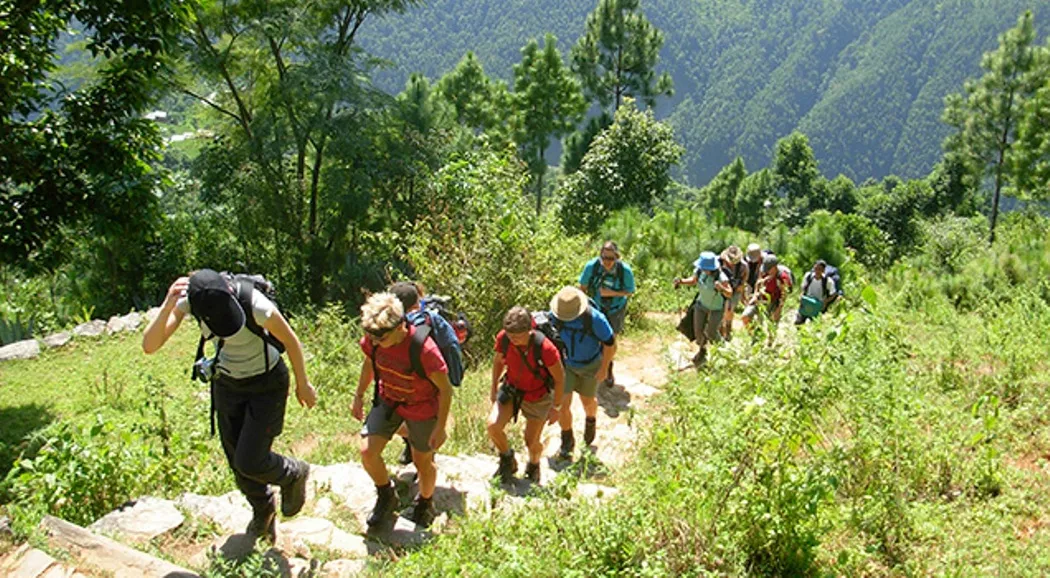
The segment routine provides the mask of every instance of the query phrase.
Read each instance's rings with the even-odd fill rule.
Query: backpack
[[[421,305],[424,310],[439,314],[443,319],[449,323],[454,332],[460,346],[465,345],[469,340],[473,333],[472,326],[464,313],[460,312],[455,313],[451,311],[450,306],[451,298],[447,296],[431,295],[425,299]]]
[[[789,287],[787,289],[786,293],[791,292],[796,286],[796,279],[792,270],[787,266],[782,264],[778,264],[778,273],[786,273],[789,279],[790,283]]]
[[[563,363],[569,358],[568,346],[561,337],[560,333],[564,326],[551,312],[535,312],[532,314],[534,327],[541,332],[556,345]],[[593,330],[593,310],[600,310],[594,300],[588,299],[588,308],[580,317],[583,327],[582,329],[568,328],[572,333],[583,333],[597,338]]]
[[[825,274],[821,281],[822,285],[822,295],[825,299],[829,296],[828,287],[828,278],[834,280],[836,289],[835,295],[844,295],[841,285],[841,275],[839,269],[828,264],[825,269]],[[805,275],[801,292],[805,295],[814,278],[814,273],[811,271]]]
[[[595,262],[590,275],[587,285],[589,294],[594,298],[601,299],[604,305],[607,300],[611,302],[611,298],[603,298],[600,294],[600,285],[606,273],[600,262]],[[623,290],[624,282],[624,266],[618,259],[611,274],[615,277],[618,290]]]
[[[455,330],[446,318],[432,309],[410,313],[408,317],[410,323],[416,327],[418,336],[421,326],[429,326],[431,335],[439,349],[448,369],[449,380],[454,387],[462,384],[464,373],[464,365],[461,345]],[[419,348],[412,360],[414,369],[422,370],[419,358],[425,336],[419,339]]]
[[[551,391],[553,387],[553,378],[550,373],[542,358],[542,349],[544,341],[548,339],[545,333],[540,330],[534,330],[531,335],[529,348],[536,363],[536,368],[528,363],[528,353],[526,353],[523,360],[524,364],[535,377],[544,382],[547,391]],[[498,350],[505,358],[510,348],[510,339],[504,334],[498,345]],[[559,348],[559,355],[561,358],[561,351]]]

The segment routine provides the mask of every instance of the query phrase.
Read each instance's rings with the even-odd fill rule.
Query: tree
[[[799,225],[805,222],[806,218],[811,211],[823,203],[816,193],[816,187],[821,178],[813,151],[806,136],[797,131],[777,142],[772,167],[779,195],[783,198],[786,206],[787,221],[788,225]]]
[[[769,169],[763,169],[747,176],[741,183],[738,189],[735,201],[736,213],[736,227],[758,234],[765,225],[770,207],[775,196],[775,179]]]
[[[595,10],[588,14],[585,33],[571,50],[571,68],[581,81],[585,98],[590,102],[597,102],[600,109],[598,116],[592,119],[584,130],[573,134],[566,146],[562,170],[572,174],[589,148],[594,137],[609,125],[625,98],[629,97],[640,101],[650,108],[654,107],[656,97],[673,95],[673,81],[667,72],[657,75],[655,69],[664,39],[663,33],[654,27],[640,9],[640,0],[599,0]]]
[[[1037,87],[1037,92],[1025,103],[1018,131],[1018,154],[1012,158],[1013,163],[1012,170],[1016,175],[1016,185],[1023,197],[1045,199],[1050,197],[1050,44],[1038,53],[1037,63],[1032,73],[1034,77],[1032,84]]]
[[[179,88],[216,112],[221,138],[202,152],[197,169],[203,181],[202,193],[214,201],[228,203],[248,267],[265,269],[282,283],[291,295],[306,294],[316,304],[325,298],[326,283],[336,268],[355,258],[362,232],[368,228],[373,191],[383,181],[385,161],[376,145],[382,116],[376,113],[390,104],[388,97],[371,88],[368,77],[372,64],[354,44],[361,27],[373,16],[403,11],[419,3],[415,0],[320,0],[316,2],[236,3],[205,1],[193,10],[192,34],[187,37],[184,54],[190,78],[180,83]]]
[[[1038,54],[1042,49],[1034,43],[1036,34],[1031,11],[1027,11],[1019,19],[1017,25],[999,37],[999,48],[984,55],[980,63],[985,75],[974,81],[968,81],[962,94],[947,96],[943,120],[956,130],[946,139],[944,147],[947,152],[961,155],[974,167],[981,179],[990,178],[993,183],[992,208],[990,224],[989,242],[994,243],[1001,194],[1004,189],[1016,180],[1011,168],[1015,162],[1016,143],[1026,103],[1039,87],[1032,72],[1037,68]]]
[[[89,227],[89,235],[113,240],[129,232],[139,237],[147,231],[156,206],[154,191],[162,175],[153,166],[160,141],[155,125],[141,116],[156,99],[158,79],[165,70],[166,56],[185,26],[188,1],[164,0],[149,5],[129,0],[77,0],[55,3],[32,0],[3,4],[0,29],[0,155],[0,260],[9,264],[54,266],[64,258],[66,250],[46,251],[52,240],[61,245],[68,227]],[[101,59],[96,79],[71,92],[50,80],[56,61],[56,38],[74,22],[83,27],[91,56]]]
[[[514,98],[518,129],[517,139],[522,155],[533,177],[536,194],[536,210],[539,215],[542,207],[542,185],[547,166],[545,154],[551,138],[559,138],[570,132],[582,118],[586,107],[579,82],[570,75],[557,48],[557,40],[553,34],[546,34],[542,53],[536,40],[531,40],[522,50],[522,62],[514,67]]]
[[[564,184],[564,203],[561,210],[561,221],[567,231],[594,233],[611,212],[631,206],[649,211],[653,202],[663,196],[670,181],[670,169],[677,163],[685,150],[675,142],[671,127],[654,119],[652,111],[641,111],[632,106],[624,106],[617,113],[613,124],[599,135],[583,160],[580,170],[569,177]]]
[[[450,104],[454,110],[456,121],[478,133],[489,133],[502,126],[505,121],[506,112],[510,107],[510,95],[504,82],[495,82],[486,75],[480,61],[472,51],[468,51],[455,68],[440,79],[437,84],[436,93]]]
[[[732,163],[723,168],[709,184],[702,189],[700,195],[701,205],[707,214],[723,224],[735,227],[738,226],[736,200],[741,185],[747,176],[747,172],[742,157],[737,157]]]
[[[571,50],[572,68],[580,79],[587,99],[598,103],[603,111],[613,114],[618,111],[624,98],[628,96],[652,108],[658,95],[673,95],[673,81],[668,73],[656,75],[655,68],[664,39],[663,33],[654,27],[640,10],[640,0],[599,0],[597,7],[588,15],[585,33]]]

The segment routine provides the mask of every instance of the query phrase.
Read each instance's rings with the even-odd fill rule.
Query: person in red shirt
[[[369,526],[377,526],[386,521],[396,508],[397,498],[381,453],[402,423],[406,424],[419,481],[419,492],[412,509],[406,517],[422,526],[428,526],[436,515],[432,503],[437,473],[432,454],[446,441],[446,429],[452,393],[445,362],[436,343],[429,336],[420,344],[416,338],[417,327],[407,324],[402,304],[393,293],[379,293],[371,296],[362,308],[362,324],[366,334],[359,343],[365,355],[352,408],[352,417],[363,422],[361,450],[363,466],[377,486],[377,503],[367,521]],[[371,384],[377,391],[366,420],[363,409],[363,394]]]
[[[531,315],[524,307],[516,306],[508,311],[503,320],[503,328],[496,337],[495,351],[490,398],[493,404],[488,420],[488,435],[499,452],[500,462],[496,475],[504,483],[511,483],[517,470],[517,463],[504,430],[511,419],[516,420],[519,411],[524,414],[526,421],[524,436],[529,458],[525,473],[526,478],[538,484],[540,480],[540,460],[543,448],[540,437],[544,424],[553,424],[559,417],[563,401],[564,372],[559,352],[555,344],[538,331],[533,329]]]
[[[766,312],[769,318],[775,323],[779,322],[785,299],[785,293],[791,289],[791,276],[779,266],[777,257],[768,253],[764,258],[759,279],[756,284],[756,291],[742,314],[742,320],[745,326],[750,326],[751,322],[758,313],[760,304],[764,302],[768,304]]]

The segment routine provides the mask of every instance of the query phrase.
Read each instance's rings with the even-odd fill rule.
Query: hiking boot
[[[413,462],[412,455],[412,450],[411,445],[408,439],[403,437],[403,439],[405,446],[400,455],[398,462],[402,465],[408,465]]]
[[[394,486],[391,482],[387,485],[382,487],[376,486],[377,498],[376,503],[372,512],[367,519],[367,525],[373,527],[381,524],[388,520],[391,515],[394,511],[397,505],[397,499]]]
[[[425,528],[430,526],[436,516],[436,511],[433,505],[431,498],[424,498],[417,496],[412,508],[406,512],[406,518]]]
[[[568,430],[563,430],[561,433],[561,446],[559,452],[559,457],[564,460],[571,460],[575,445],[575,441],[572,429]]]
[[[532,482],[534,484],[540,484],[540,463],[531,463],[531,462],[527,464],[525,472],[525,478]]]
[[[303,461],[293,459],[295,466],[296,474],[290,482],[280,486],[281,494],[281,509],[283,517],[292,517],[299,513],[305,503],[306,497],[307,482],[309,475],[309,464]]]
[[[499,455],[499,467],[493,478],[499,478],[502,484],[509,484],[513,483],[515,474],[517,470],[518,465],[515,458],[513,450],[509,450],[506,454]]]
[[[586,446],[590,446],[593,442],[596,436],[596,417],[587,417],[585,420],[584,441]]]
[[[276,504],[272,495],[264,506],[257,508],[253,508],[253,516],[246,529],[245,534],[255,541],[262,537],[272,544],[276,543]]]

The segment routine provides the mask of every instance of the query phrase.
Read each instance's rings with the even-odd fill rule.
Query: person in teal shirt
[[[705,363],[707,343],[721,339],[720,329],[725,309],[726,300],[732,296],[732,288],[728,278],[718,265],[718,257],[712,252],[704,251],[694,263],[695,271],[692,277],[685,279],[674,279],[675,288],[681,285],[698,286],[698,293],[692,305],[694,309],[693,325],[696,341],[700,349],[693,359],[694,365],[700,367]]]
[[[619,335],[622,331],[625,320],[628,299],[636,290],[634,274],[629,265],[621,260],[617,244],[611,240],[604,243],[599,256],[589,261],[584,267],[579,279],[579,289],[597,304],[613,329],[614,334]],[[611,386],[616,382],[610,365],[607,379],[603,383],[607,386]]]

